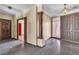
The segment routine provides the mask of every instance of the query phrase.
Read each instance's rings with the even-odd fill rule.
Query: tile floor
[[[5,53],[6,56],[6,54],[9,55],[79,55],[79,44],[76,44],[64,41],[51,38],[51,39],[48,40],[45,47],[41,48],[37,47],[27,44],[24,45],[26,46],[23,46],[21,45],[14,48],[9,51],[10,52]]]

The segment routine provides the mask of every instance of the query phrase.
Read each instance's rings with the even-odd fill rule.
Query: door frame
[[[23,17],[18,19],[17,20],[17,40],[18,38],[18,21],[20,20],[24,20],[24,43],[28,42],[27,41],[27,17]]]

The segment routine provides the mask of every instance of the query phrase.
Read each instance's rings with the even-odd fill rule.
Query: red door
[[[18,35],[21,35],[21,23],[18,23]]]
[[[24,20],[18,20],[18,40],[20,40],[23,44],[24,42]]]

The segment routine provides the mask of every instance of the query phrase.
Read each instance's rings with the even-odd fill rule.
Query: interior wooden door
[[[0,39],[1,41],[6,40],[12,39],[11,38],[11,20],[0,19]]]
[[[11,37],[11,21],[7,20],[3,21],[1,21],[1,29],[2,39],[10,39]]]

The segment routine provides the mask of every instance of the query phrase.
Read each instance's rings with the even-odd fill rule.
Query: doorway
[[[27,39],[27,19],[28,18],[24,17],[17,20],[17,39],[21,41],[23,43],[25,43]]]
[[[53,32],[52,36],[55,38],[60,38],[60,18],[58,16],[57,18],[53,18],[53,25],[52,23],[53,27]]]

